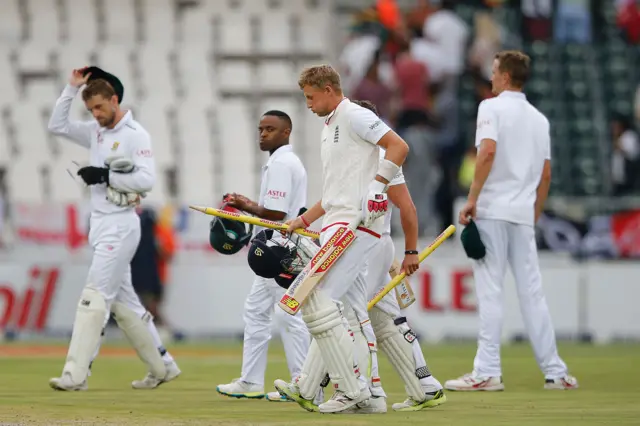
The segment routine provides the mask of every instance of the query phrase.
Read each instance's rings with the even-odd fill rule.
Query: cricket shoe
[[[274,386],[280,395],[294,401],[304,409],[310,412],[319,412],[319,405],[315,403],[315,399],[314,401],[306,399],[301,395],[298,385],[295,383],[289,383],[285,381],[277,378],[274,382]]]
[[[364,401],[359,403],[352,407],[344,411],[345,414],[382,414],[387,412],[386,398],[381,396],[379,397],[374,396]]]
[[[447,397],[442,389],[439,390],[434,392],[427,393],[425,394],[426,398],[424,401],[417,401],[412,398],[407,398],[404,402],[400,403],[394,403],[392,406],[392,410],[402,412],[419,411],[425,409],[432,408],[443,404],[447,401]]]
[[[276,402],[294,402],[294,401],[285,395],[281,395],[279,392],[275,391],[271,392],[269,392],[265,395],[265,399],[269,401]]]
[[[503,391],[505,388],[501,376],[491,377],[481,377],[474,372],[470,374],[466,374],[460,378],[446,381],[444,387],[445,389],[453,391]]]
[[[141,380],[136,380],[132,382],[132,387],[135,389],[154,389],[164,383],[170,382],[176,378],[181,374],[181,370],[180,370],[175,362],[166,365],[167,371],[166,375],[162,378],[158,378],[149,373]]]
[[[350,408],[373,397],[367,385],[365,388],[360,390],[360,395],[356,398],[353,399],[346,396],[343,391],[337,390],[329,400],[319,406],[319,411],[322,413],[343,413]]]
[[[550,378],[545,379],[544,389],[555,390],[565,390],[576,389],[579,387],[577,379],[574,377],[569,375],[565,375],[564,377],[552,379]]]
[[[239,379],[233,379],[231,383],[227,384],[221,384],[216,387],[217,392],[223,395],[231,397],[240,398],[260,399],[265,397],[263,386],[246,382]]]
[[[56,378],[51,378],[49,381],[49,385],[52,389],[62,391],[84,391],[88,390],[88,384],[86,378],[82,383],[78,384],[73,383],[70,373],[63,373],[62,377]]]

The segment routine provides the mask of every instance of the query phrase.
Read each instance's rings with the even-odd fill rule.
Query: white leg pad
[[[100,344],[103,327],[106,321],[108,312],[104,297],[97,291],[91,288],[85,288],[82,293],[79,302],[73,327],[73,331],[63,372],[69,373],[74,383],[79,384],[85,380],[89,372],[89,367],[93,356]]]
[[[373,396],[380,397],[387,397],[382,387],[378,367],[376,338],[370,321],[368,318],[361,323],[354,310],[349,308],[346,315],[349,325],[354,337],[355,349],[357,362],[361,369],[361,374],[365,375],[370,389]]]
[[[301,374],[299,376],[296,380],[302,397],[309,400],[313,400],[320,390],[321,386],[326,386],[329,379],[326,366],[316,340],[312,339],[307,356],[303,365]]]
[[[425,393],[421,386],[414,357],[412,341],[416,339],[406,323],[404,323],[407,329],[404,334],[399,327],[395,325],[394,320],[390,315],[375,307],[373,307],[369,313],[378,344],[380,348],[386,355],[392,365],[403,381],[407,394],[416,401],[420,402],[425,400]]]
[[[166,376],[167,370],[159,350],[154,341],[153,337],[149,331],[147,323],[153,319],[151,314],[147,312],[141,317],[123,303],[119,302],[113,302],[112,311],[119,327],[123,332],[137,353],[139,357],[148,367],[149,371],[155,378],[162,379]]]
[[[354,344],[352,338],[343,323],[343,318],[337,305],[321,291],[313,291],[309,297],[303,308],[303,319],[307,325],[309,331],[316,341],[329,372],[330,378],[336,389],[342,391],[349,399],[357,399],[360,395],[360,387],[358,381],[359,373],[358,366],[354,364]]]

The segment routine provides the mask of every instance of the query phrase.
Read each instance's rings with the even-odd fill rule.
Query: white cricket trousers
[[[519,303],[525,326],[538,364],[546,378],[560,378],[567,374],[567,368],[557,351],[554,328],[543,291],[534,231],[533,227],[499,220],[479,219],[476,224],[483,242],[486,247],[486,255],[484,259],[474,262],[473,268],[480,321],[477,352],[474,362],[474,371],[479,375],[485,377],[501,376],[500,346],[503,317],[503,303],[502,292],[504,278],[508,262],[515,279]]]
[[[367,290],[367,300],[369,300],[391,280],[389,272],[395,256],[395,248],[392,238],[388,233],[381,236],[379,243],[372,252],[366,274]],[[375,306],[394,318],[401,317],[401,312],[394,291],[391,291],[380,300]]]
[[[101,293],[105,300],[108,312],[104,320],[104,326],[108,320],[113,302],[117,301],[125,305],[141,317],[147,312],[132,286],[130,263],[136,251],[140,240],[141,232],[139,216],[132,210],[105,215],[99,214],[92,214],[90,219],[89,244],[93,247],[94,253],[88,274],[87,287],[92,288]],[[148,327],[158,348],[163,346],[154,323],[149,320]],[[170,356],[167,355],[163,357],[167,361]]]
[[[300,313],[292,316],[276,306],[286,290],[276,284],[275,280],[256,276],[250,292],[245,302],[244,309],[244,338],[242,372],[241,380],[246,382],[264,386],[265,373],[267,365],[267,358],[268,344],[271,338],[271,321],[275,311],[275,316],[283,343],[288,367],[293,381],[300,374],[311,340],[310,335]]]

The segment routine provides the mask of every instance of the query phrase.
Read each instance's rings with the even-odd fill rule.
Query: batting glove
[[[87,166],[81,168],[77,171],[77,175],[81,177],[86,184],[89,185],[101,184],[106,183],[108,186],[109,180],[109,169],[104,167]]]
[[[386,192],[386,186],[384,183],[374,180],[369,185],[367,196],[364,198],[362,207],[363,213],[363,227],[370,227],[375,221],[377,219],[384,216],[388,210],[388,200]]]

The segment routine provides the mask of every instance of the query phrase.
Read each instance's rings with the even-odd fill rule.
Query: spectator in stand
[[[561,43],[569,43],[571,42],[583,44],[589,44],[592,40],[592,27],[589,0],[558,0],[558,4],[555,21],[555,40]]]
[[[633,44],[640,44],[640,0],[632,0],[622,6],[618,14],[617,21],[619,27],[624,31],[627,41]]]
[[[639,189],[640,167],[640,140],[637,132],[633,129],[632,120],[624,115],[617,115],[612,121],[611,126],[613,145],[611,168],[614,195],[627,195]]]
[[[634,104],[634,108],[635,118],[636,128],[640,128],[640,85],[639,85],[636,90]]]
[[[486,81],[490,81],[492,73],[492,68],[496,52],[501,50],[502,45],[500,28],[493,18],[491,14],[486,12],[479,12],[474,15],[475,36],[469,51],[468,59],[470,68],[473,73],[479,75]]]
[[[427,225],[433,223],[434,213],[433,201],[437,183],[438,173],[437,155],[434,144],[435,140],[430,130],[434,123],[430,116],[429,71],[423,62],[416,60],[411,54],[409,45],[405,44],[401,49],[394,64],[395,100],[397,112],[395,123],[395,129],[411,147],[411,154],[403,166],[408,186],[417,208],[419,220],[419,233],[423,234]]]
[[[428,41],[437,44],[442,52],[441,59],[445,74],[455,76],[460,76],[464,70],[466,46],[470,31],[467,25],[455,12],[456,0],[441,0],[439,8],[434,12],[428,16],[424,23],[423,30],[423,37]]]
[[[379,73],[380,67],[380,56],[381,52],[378,49],[374,54],[365,76],[354,90],[351,96],[355,99],[363,99],[368,100],[376,105],[378,110],[378,115],[387,122],[389,122],[391,115],[392,90],[381,80]]]
[[[553,4],[552,0],[521,0],[521,9],[523,17],[523,39],[530,41],[539,40],[548,41],[551,35]]]

